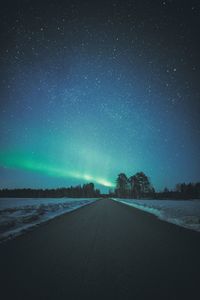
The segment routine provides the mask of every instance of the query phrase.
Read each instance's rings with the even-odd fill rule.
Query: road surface
[[[134,299],[138,300],[143,299],[200,299],[200,288],[199,284],[200,274],[200,234],[159,220],[154,216],[131,207],[108,199],[102,199],[97,202],[61,216],[42,225],[32,231],[5,243],[0,245],[0,269],[1,281],[0,296],[2,300],[9,299],[35,299],[39,300],[80,299]]]

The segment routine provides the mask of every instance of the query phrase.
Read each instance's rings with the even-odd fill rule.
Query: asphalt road
[[[159,220],[154,216],[131,207],[106,199],[104,199],[50,221],[32,231],[12,240],[0,245],[0,296],[1,300],[10,299],[44,300],[75,299],[137,299],[170,299],[200,299],[200,234]]]

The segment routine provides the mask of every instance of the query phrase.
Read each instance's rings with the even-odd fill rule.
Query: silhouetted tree
[[[166,186],[163,191],[163,193],[168,193],[169,191],[169,190]]]
[[[90,184],[84,184],[83,187],[83,192],[85,197],[93,197],[94,193],[94,184],[92,183],[88,183]]]
[[[196,183],[195,187],[196,191],[196,198],[199,199],[200,197],[200,183]]]
[[[130,194],[132,198],[139,198],[140,192],[140,187],[137,176],[135,175],[134,175],[129,178],[130,186]]]
[[[116,190],[115,190],[117,197],[124,198],[126,198],[128,196],[129,190],[129,182],[127,177],[124,173],[120,173],[117,178],[116,183]]]
[[[135,198],[139,198],[147,196],[150,196],[153,192],[154,194],[154,190],[152,186],[148,177],[142,172],[139,172],[132,176],[131,176],[129,180],[131,189],[131,195]]]

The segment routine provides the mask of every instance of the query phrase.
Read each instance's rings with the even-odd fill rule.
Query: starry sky
[[[156,0],[108,1],[38,1],[24,0],[17,1],[2,1],[0,13],[1,42],[0,55],[0,188],[30,187],[37,188],[44,188],[74,185],[92,182],[103,191],[113,188],[117,174],[124,171],[129,177],[139,171],[146,172],[157,191],[167,186],[172,189],[178,182],[195,182],[200,180],[200,81],[200,1],[172,0],[160,1]]]

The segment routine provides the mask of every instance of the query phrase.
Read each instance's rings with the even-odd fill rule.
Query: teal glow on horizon
[[[8,154],[0,155],[0,166],[8,168],[27,170],[44,174],[50,176],[59,178],[70,178],[79,179],[85,181],[90,181],[105,187],[114,187],[114,184],[110,181],[103,177],[99,176],[94,176],[90,174],[74,170],[68,170],[63,167],[56,167],[52,165],[47,164],[42,161],[37,161],[31,158],[26,157],[23,155],[18,154],[14,153],[16,154]]]

